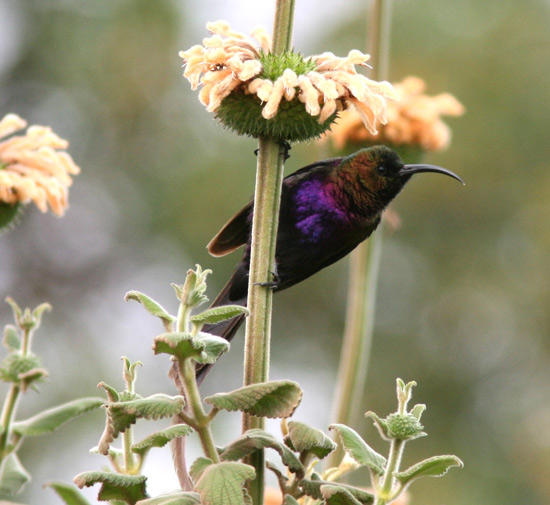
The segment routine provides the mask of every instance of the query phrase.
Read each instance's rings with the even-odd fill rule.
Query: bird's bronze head
[[[355,174],[358,190],[379,200],[379,204],[385,205],[393,199],[414,174],[426,172],[439,173],[453,178],[464,184],[463,180],[453,172],[439,166],[424,164],[405,164],[396,152],[383,145],[377,145],[359,150],[342,160],[342,167],[346,167],[349,173]]]

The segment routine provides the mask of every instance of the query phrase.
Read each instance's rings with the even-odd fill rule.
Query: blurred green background
[[[548,120],[550,116],[550,3],[546,0],[464,0],[395,1],[390,78],[397,81],[412,73],[426,79],[429,93],[452,92],[466,105],[466,116],[449,121],[454,133],[451,149],[425,160],[453,169],[468,182],[465,188],[434,176],[415,179],[395,202],[404,226],[385,240],[369,383],[362,407],[385,414],[394,408],[394,378],[417,379],[416,401],[429,404],[423,420],[430,437],[410,444],[405,464],[435,453],[456,453],[466,465],[441,480],[427,480],[412,487],[412,504],[542,505],[550,502],[550,459],[549,177]],[[120,385],[120,355],[144,361],[137,389],[145,394],[174,391],[167,377],[168,359],[153,357],[149,346],[162,327],[135,304],[122,302],[128,289],[143,290],[174,311],[176,304],[168,282],[183,280],[187,268],[197,263],[215,270],[210,282],[211,298],[224,283],[239,255],[213,260],[203,247],[229,216],[247,202],[253,190],[255,141],[225,132],[202,107],[182,76],[178,51],[201,41],[207,20],[227,19],[235,29],[247,32],[259,24],[271,28],[274,2],[154,0],[0,0],[0,113],[16,112],[33,124],[46,124],[71,142],[70,151],[83,170],[70,192],[71,208],[62,220],[30,210],[16,230],[0,237],[0,293],[29,306],[47,300],[54,306],[34,344],[52,374],[41,395],[29,392],[21,402],[20,416],[81,395],[95,395],[98,380]],[[271,377],[298,380],[306,394],[295,417],[325,429],[328,424],[343,324],[348,262],[342,261],[275,299]],[[28,503],[57,503],[57,498],[40,484],[51,479],[69,481],[78,472],[101,467],[103,459],[87,453],[103,431],[101,412],[75,422],[54,435],[26,442],[20,457],[34,479],[17,501]],[[296,1],[295,47],[306,55],[331,50],[340,55],[365,46],[366,1]],[[202,386],[205,393],[239,386],[242,336]],[[169,451],[155,452],[147,468],[152,495],[176,487]],[[286,167],[287,174],[324,155],[314,143],[295,146]],[[218,441],[223,444],[238,432],[240,419],[229,415],[216,425]],[[365,420],[358,427],[379,450],[386,450]],[[1,304],[0,323],[12,322],[8,306]]]

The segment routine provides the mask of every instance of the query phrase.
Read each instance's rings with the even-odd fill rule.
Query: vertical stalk
[[[135,470],[135,461],[134,454],[132,450],[133,440],[133,430],[131,425],[123,433],[123,453],[124,471],[128,474],[133,474]],[[135,373],[132,377],[131,371],[125,368],[124,376],[126,384],[126,388],[129,393],[135,393]]]
[[[339,368],[339,376],[334,411],[334,422],[352,425],[357,416],[366,380],[374,322],[375,304],[377,281],[380,264],[383,231],[382,224],[369,240],[359,245],[351,254],[346,318],[343,347]],[[378,80],[386,78],[387,74],[390,36],[390,10],[391,0],[372,0],[368,26],[369,40],[368,44],[374,68],[373,77]],[[335,454],[328,463],[332,466],[338,465],[341,455]]]
[[[17,402],[19,397],[20,389],[18,385],[12,384],[10,387],[9,391],[4,403],[0,422],[0,426],[2,430],[2,434],[0,438],[0,462],[7,456],[7,451],[6,451],[10,435],[11,426],[15,413]]]
[[[382,480],[380,492],[376,493],[375,501],[373,505],[385,505],[392,499],[393,491],[394,474],[398,472],[404,448],[406,441],[404,440],[393,439],[391,443],[389,456],[386,468]]]
[[[349,424],[352,419],[356,419],[360,411],[360,398],[366,379],[374,323],[375,303],[382,243],[381,236],[381,229],[367,242],[362,243],[352,254],[350,259],[349,274],[348,302],[346,314],[346,323],[339,371],[337,395],[338,401],[335,407],[334,418],[336,423]]]
[[[18,383],[12,383],[7,396],[4,402],[0,419],[0,427],[2,431],[0,438],[0,462],[7,456],[7,451],[6,451],[11,434],[11,425],[15,416],[16,409],[21,389]],[[21,353],[23,356],[27,356],[30,350],[32,331],[29,327],[23,329]]]
[[[259,138],[254,203],[254,212],[252,225],[251,250],[247,305],[251,313],[246,322],[244,369],[244,385],[268,381],[272,302],[272,293],[270,289],[260,284],[272,281],[271,274],[274,270],[274,262],[282,181],[283,177],[284,149],[276,140],[269,138]],[[272,51],[276,54],[289,50],[291,46],[294,0],[277,0],[273,33],[273,46]],[[249,490],[253,503],[259,505],[263,503],[264,485],[264,458],[263,451],[259,451],[247,460],[255,468],[256,478],[250,485]],[[243,414],[242,431],[254,428],[263,428],[265,419]]]

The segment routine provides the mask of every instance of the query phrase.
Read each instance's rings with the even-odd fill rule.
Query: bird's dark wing
[[[252,211],[252,201],[229,220],[211,240],[206,247],[211,255],[216,257],[223,256],[232,252],[241,246],[247,243],[250,232],[251,223],[249,217]]]
[[[276,291],[285,289],[306,279],[321,270],[331,265],[348,254],[353,250],[362,242],[368,238],[377,227],[380,221],[379,217],[369,225],[353,233],[339,235],[333,240],[330,248],[318,249],[306,249],[299,245],[297,241],[292,244],[288,243],[280,249],[284,252],[277,254],[277,270],[279,281],[275,289]]]
[[[218,257],[226,255],[232,252],[241,246],[247,243],[250,234],[252,207],[252,202],[250,202],[226,223],[207,245],[207,249],[212,256]],[[311,171],[324,167],[330,167],[340,162],[342,158],[331,158],[306,166],[287,176],[282,183],[285,185],[291,185],[296,183]]]

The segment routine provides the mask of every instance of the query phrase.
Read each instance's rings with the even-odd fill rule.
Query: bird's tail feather
[[[208,324],[203,327],[202,331],[224,338],[230,342],[237,331],[244,321],[244,314],[229,320],[214,324]],[[232,289],[235,283],[241,281],[242,272],[237,270],[232,276],[211,304],[211,307],[226,305],[230,304],[246,306],[246,296],[235,299],[230,298]],[[199,383],[202,381],[212,366],[213,365],[198,365],[196,369],[196,375]]]

